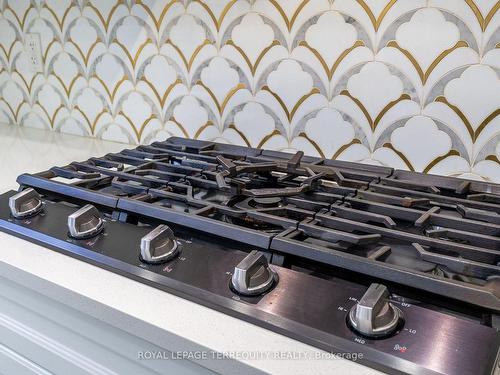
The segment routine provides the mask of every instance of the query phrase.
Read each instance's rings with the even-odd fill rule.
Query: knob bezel
[[[399,331],[404,324],[403,314],[401,310],[389,301],[389,293],[386,287],[380,284],[371,284],[371,285],[360,300],[350,309],[347,318],[348,325],[355,333],[371,339],[384,338],[390,337]]]
[[[263,295],[273,289],[279,281],[279,276],[276,270],[270,265],[269,265],[264,253],[254,250],[246,256],[234,269],[230,282],[230,289],[235,293],[243,296],[252,297]],[[247,286],[248,282],[251,277],[251,271],[259,268],[264,267],[269,274],[266,280],[255,286],[251,287]]]
[[[370,333],[361,332],[356,324],[355,315],[356,305],[353,306],[349,312],[347,319],[348,326],[357,334],[364,337],[371,339],[378,339],[387,338],[391,337],[399,332],[404,325],[404,320],[402,312],[399,308],[390,303],[390,305],[394,310],[394,318],[386,325],[375,329]]]
[[[90,204],[87,204],[72,214],[68,216],[67,227],[68,225],[69,235],[70,237],[78,240],[82,240],[92,238],[100,234],[104,229],[104,221],[101,216],[97,208]],[[97,224],[90,228],[85,230],[80,230],[79,227],[83,224],[90,222],[79,222],[86,217],[93,219],[97,219]]]
[[[11,215],[17,219],[24,219],[29,218],[35,216],[41,212],[43,208],[43,203],[40,196],[36,190],[32,188],[28,188],[14,195],[9,198],[9,206]],[[21,201],[26,202],[35,201],[37,202],[35,206],[25,211],[19,211]]]
[[[171,228],[167,225],[161,224],[146,235],[141,238],[140,251],[139,257],[142,262],[155,265],[169,262],[178,256],[180,252],[180,246]],[[165,253],[157,256],[153,255],[152,252],[156,242],[163,240],[161,239],[166,239],[172,242],[172,248]]]

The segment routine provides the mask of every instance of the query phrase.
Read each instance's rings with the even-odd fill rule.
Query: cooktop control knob
[[[234,269],[231,281],[232,287],[237,293],[248,296],[253,296],[261,294],[271,289],[278,281],[278,274],[270,267],[266,258],[263,253],[254,250],[241,261]]]
[[[353,306],[349,313],[349,322],[353,329],[365,336],[370,337],[383,337],[394,333],[402,321],[403,317],[401,310],[388,301],[389,293],[386,287],[381,284],[371,284],[371,285],[357,304]]]
[[[140,255],[142,260],[147,263],[157,264],[169,261],[178,255],[179,251],[179,247],[173,232],[169,226],[165,225],[160,225],[154,229],[141,239],[141,243],[140,247],[141,251]]]
[[[42,201],[38,193],[32,188],[28,188],[9,198],[9,205],[11,213],[15,218],[21,219],[38,214],[42,208]]]
[[[102,230],[104,226],[104,223],[98,210],[92,205],[88,204],[72,214],[68,216],[68,220],[67,223],[69,231],[70,236],[77,239],[85,239],[93,237],[99,234]]]

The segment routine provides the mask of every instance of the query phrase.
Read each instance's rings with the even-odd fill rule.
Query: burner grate
[[[498,280],[500,273],[500,251],[449,241],[448,237],[444,239],[404,232],[382,226],[377,226],[334,216],[332,212],[324,214],[317,214],[314,220],[300,223],[297,229],[280,234],[272,239],[271,249],[284,253],[323,263],[418,288],[430,292],[445,295],[466,302],[497,310],[499,306],[500,287]]]
[[[163,221],[245,243],[276,253],[283,257],[292,256],[314,261],[395,282],[495,310],[500,312],[500,185],[393,170],[389,168],[309,157],[300,152],[293,154],[255,149],[204,141],[171,138],[165,141],[141,146],[67,165],[36,174],[23,174],[17,179],[21,186],[29,186],[46,195],[70,202],[92,203],[126,222]]]

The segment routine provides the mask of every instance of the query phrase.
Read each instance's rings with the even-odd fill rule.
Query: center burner
[[[283,199],[280,197],[265,197],[261,198],[255,198],[248,200],[248,205],[255,208],[265,208],[278,207],[283,205]]]

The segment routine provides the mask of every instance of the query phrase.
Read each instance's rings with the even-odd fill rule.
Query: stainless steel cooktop
[[[499,349],[500,277],[500,185],[394,170],[390,168],[307,157],[300,152],[291,154],[172,137],[166,141],[138,147],[33,174],[19,175],[20,190],[0,196],[0,229],[83,260],[333,352],[363,352],[363,364],[388,372],[460,374],[493,373]]]

